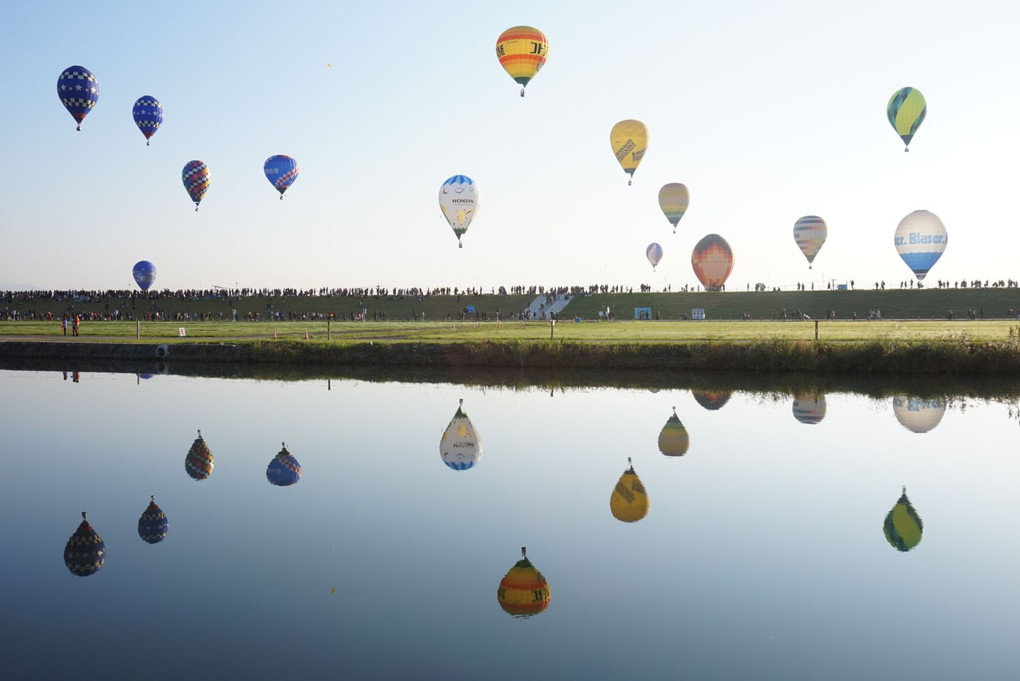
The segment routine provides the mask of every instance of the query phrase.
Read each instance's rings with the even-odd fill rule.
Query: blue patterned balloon
[[[82,66],[74,65],[64,70],[58,78],[57,91],[62,103],[78,124],[77,131],[81,131],[81,123],[98,101],[99,95],[98,81],[94,74]]]
[[[300,480],[301,472],[301,467],[297,460],[289,453],[284,444],[282,449],[271,461],[268,466],[266,473],[268,481],[272,484],[278,486],[289,486],[295,484]]]
[[[152,544],[162,542],[166,537],[168,533],[168,520],[165,514],[162,510],[155,502],[152,496],[151,501],[141,516],[138,522],[138,535],[146,542]]]
[[[160,127],[163,121],[163,109],[159,101],[155,98],[149,95],[144,95],[135,102],[133,108],[133,117],[134,121],[146,139],[146,144],[148,147],[150,139]]]
[[[133,268],[133,277],[137,284],[143,291],[147,291],[154,282],[156,274],[156,269],[153,263],[143,260],[135,264]]]
[[[86,512],[82,512],[82,521],[76,531],[67,541],[64,552],[64,561],[67,568],[76,576],[90,576],[99,570],[104,564],[106,551],[104,542],[87,520]]]
[[[299,173],[299,168],[295,159],[285,155],[275,155],[270,157],[265,161],[264,168],[264,172],[267,178],[274,187],[279,191],[281,201],[285,192],[294,182],[297,178]]]

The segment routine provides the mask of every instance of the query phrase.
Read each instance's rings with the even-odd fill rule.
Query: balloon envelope
[[[153,283],[156,276],[156,268],[152,262],[144,260],[136,263],[133,268],[132,272],[134,280],[141,290],[146,291],[150,288]]]
[[[799,422],[807,424],[816,424],[822,421],[826,412],[826,404],[824,395],[820,396],[814,396],[805,394],[795,396],[793,404],[793,414]]]
[[[661,259],[663,253],[662,248],[659,244],[652,242],[646,249],[646,257],[652,265],[654,269]]]
[[[893,403],[894,414],[901,425],[915,433],[925,433],[935,428],[941,421],[946,410],[946,401],[940,398],[932,399],[911,398],[903,396],[894,398]]]
[[[524,88],[545,64],[548,56],[548,42],[546,36],[538,29],[528,26],[516,26],[503,32],[496,41],[496,53],[501,65],[516,82],[522,85],[521,96],[524,97]]]
[[[165,514],[162,510],[155,502],[153,497],[141,516],[138,522],[138,533],[141,539],[150,544],[162,542],[168,534],[168,520]]]
[[[299,168],[295,159],[285,155],[275,155],[268,158],[264,164],[264,171],[265,175],[270,182],[279,192],[282,200],[284,192],[294,183],[297,178],[299,173]]]
[[[443,213],[458,239],[459,244],[462,236],[466,233],[477,210],[478,194],[476,186],[472,179],[464,175],[456,175],[447,179],[441,186],[438,197],[440,206]]]
[[[545,577],[524,555],[506,574],[501,581],[497,591],[497,600],[504,611],[517,618],[526,618],[542,612],[548,607],[551,596],[549,586]]]
[[[199,206],[211,183],[211,175],[209,170],[205,163],[199,160],[192,160],[185,165],[182,171],[182,180],[186,190],[194,203],[197,211]]]
[[[614,155],[625,172],[629,174],[632,178],[645,153],[648,140],[647,128],[641,121],[629,119],[618,122],[611,130],[610,139]]]
[[[669,222],[674,228],[674,234],[676,226],[686,211],[689,205],[689,193],[687,187],[681,183],[669,183],[660,188],[658,199],[660,207]]]
[[[185,465],[186,471],[191,478],[197,481],[203,480],[209,477],[213,470],[214,466],[214,459],[210,449],[199,432],[198,436],[193,443],[186,456]]]
[[[479,462],[482,455],[482,443],[472,423],[468,417],[462,410],[462,401],[443,434],[440,444],[440,452],[443,462],[452,469],[460,471],[470,469]]]
[[[64,555],[65,566],[76,576],[90,576],[99,570],[104,564],[106,551],[104,542],[87,520],[86,513],[82,511],[82,521],[76,531],[68,540],[65,546]]]
[[[79,125],[76,129],[81,130],[80,125],[98,101],[99,94],[98,81],[95,75],[83,66],[73,65],[64,70],[58,78],[57,87],[58,95],[65,108]]]
[[[723,286],[733,267],[734,260],[732,251],[728,243],[720,236],[716,234],[709,234],[700,240],[694,248],[691,258],[692,266],[696,275],[706,290],[718,290]]]
[[[912,271],[918,280],[922,281],[941,256],[947,246],[948,238],[944,225],[938,217],[926,210],[918,210],[911,213],[901,220],[895,232],[894,243],[899,255]]]
[[[806,216],[796,220],[793,233],[795,241],[810,264],[814,260],[827,237],[827,225],[821,217],[815,216]]]
[[[887,116],[890,123],[905,145],[905,151],[909,151],[909,144],[926,116],[926,102],[920,91],[911,87],[904,87],[893,94],[887,105]]]
[[[610,509],[613,516],[621,521],[629,523],[639,521],[647,515],[649,508],[649,502],[646,492],[632,465],[623,474],[617,482],[610,499]]]
[[[683,424],[678,417],[674,408],[673,414],[669,418],[660,432],[658,439],[658,446],[661,453],[667,456],[683,456],[688,451],[689,445],[689,436],[687,431]]]
[[[726,390],[719,391],[699,390],[692,390],[692,395],[699,405],[708,410],[712,411],[721,409],[729,400],[732,395],[732,391]]]
[[[301,475],[301,468],[298,462],[283,445],[281,451],[272,459],[267,467],[266,475],[269,482],[274,485],[279,486],[289,486],[299,482]]]
[[[889,544],[901,552],[906,552],[914,548],[920,543],[923,533],[923,524],[919,516],[907,497],[905,487],[900,498],[886,516],[883,526],[883,531]]]
[[[150,139],[160,127],[163,121],[163,109],[159,101],[155,98],[149,95],[145,95],[138,99],[134,104],[132,113],[134,121],[146,140]]]

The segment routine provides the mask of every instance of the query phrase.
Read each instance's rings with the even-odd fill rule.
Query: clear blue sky
[[[2,168],[0,288],[130,288],[132,263],[147,258],[158,265],[157,288],[229,286],[490,286],[521,284],[695,284],[689,253],[700,237],[715,231],[730,241],[736,262],[727,288],[855,278],[859,286],[912,278],[892,244],[898,220],[917,208],[931,210],[947,225],[949,247],[927,279],[1019,278],[1017,229],[1011,209],[1020,150],[1018,5],[998,0],[912,5],[877,2],[551,2],[502,3],[161,3],[18,3],[6,9],[1,34],[11,56],[0,76],[4,97],[0,118],[8,159]],[[549,61],[522,98],[494,55],[495,40],[504,29],[519,24],[538,26],[550,39]],[[436,202],[440,184],[452,174],[468,174],[479,186],[480,209],[460,249]],[[56,77],[70,64],[83,64],[98,76],[101,95],[80,134],[56,96]],[[919,88],[928,100],[928,116],[906,155],[884,114],[891,93],[907,85]],[[640,118],[649,128],[651,144],[630,188],[609,147],[609,129],[622,118]],[[792,238],[793,223],[809,213],[825,218],[830,234],[811,271]],[[667,182],[685,182],[691,191],[691,207],[675,233],[657,208],[657,190]],[[132,103],[144,93],[162,100],[166,120],[148,148],[131,118]],[[302,172],[282,203],[262,172],[263,161],[274,153],[294,156]],[[194,158],[211,166],[212,186],[197,214],[179,180],[182,166]],[[656,240],[665,252],[656,274],[645,259],[645,247]]]

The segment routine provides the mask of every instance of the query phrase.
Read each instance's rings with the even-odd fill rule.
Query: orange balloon
[[[706,290],[720,290],[731,272],[734,264],[733,253],[728,243],[720,236],[716,234],[709,234],[700,240],[693,250],[691,258],[693,268],[696,275]]]

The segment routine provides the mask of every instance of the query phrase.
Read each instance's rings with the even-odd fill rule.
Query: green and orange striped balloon
[[[546,63],[549,45],[546,36],[538,29],[528,26],[516,26],[505,31],[499,36],[496,46],[496,53],[501,65],[514,80],[522,86],[520,95],[524,97],[524,89],[529,82],[542,68]]]

